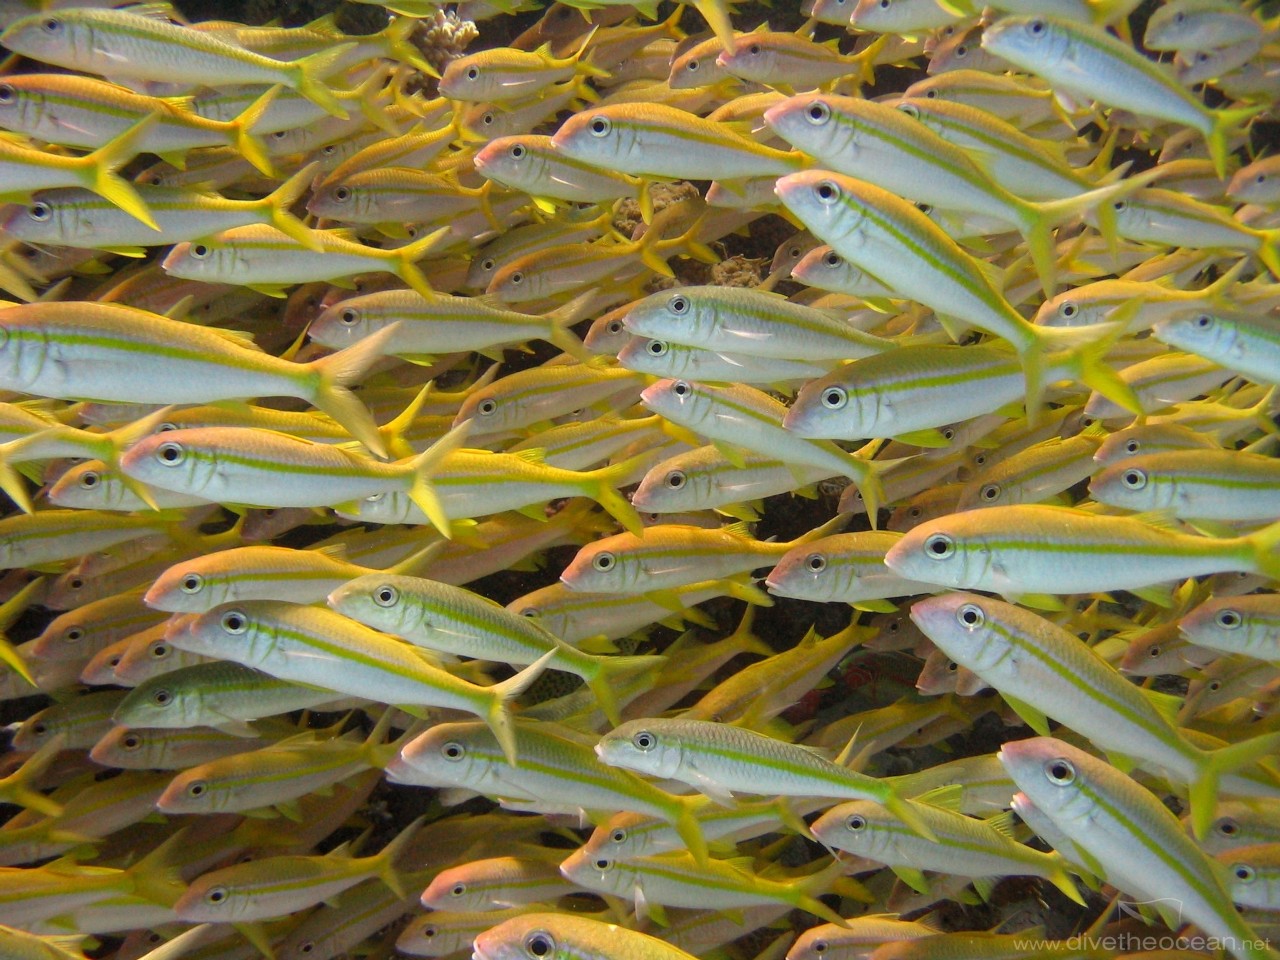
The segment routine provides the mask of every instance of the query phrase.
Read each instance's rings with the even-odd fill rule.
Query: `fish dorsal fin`
[[[926,804],[954,812],[960,812],[964,791],[962,786],[958,784],[945,784],[932,789],[918,796],[912,798],[914,802]]]
[[[310,548],[312,552],[320,554],[332,560],[347,560],[347,550],[344,544],[338,543],[330,544],[322,545]]]
[[[720,527],[720,532],[744,540],[754,540],[750,527],[742,520]]]
[[[531,464],[545,464],[545,449],[541,448],[530,448],[524,450],[518,451],[513,454],[516,457]]]
[[[261,353],[262,349],[254,340],[253,335],[244,331],[222,328],[204,327],[204,329],[238,346]]]
[[[1015,817],[1012,811],[1003,811],[983,821],[999,834],[1011,840],[1016,839],[1014,835],[1015,821]]]

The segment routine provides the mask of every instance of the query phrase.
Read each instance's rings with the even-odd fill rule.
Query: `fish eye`
[[[510,155],[513,159],[518,160],[523,159],[526,154],[526,148],[521,144],[516,144],[511,147]]]
[[[652,356],[657,357],[661,357],[667,354],[669,350],[669,346],[667,342],[659,340],[649,340],[646,346],[646,351]]]
[[[816,99],[806,107],[804,114],[807,120],[814,125],[820,125],[824,124],[829,120],[831,113],[829,106],[825,103]]]
[[[1233,818],[1222,818],[1217,822],[1216,827],[1218,831],[1221,835],[1229,837],[1234,836],[1239,832],[1239,824]]]
[[[1050,782],[1056,785],[1063,786],[1068,785],[1074,781],[1076,776],[1074,765],[1064,758],[1056,758],[1045,763],[1044,770],[1046,775]]]
[[[441,752],[446,760],[457,761],[465,757],[466,753],[465,747],[461,743],[454,741],[450,741],[443,745]]]
[[[352,194],[351,189],[347,186],[339,186],[334,189],[332,195],[335,200],[339,202],[345,202],[349,200]]]
[[[667,306],[670,312],[679,315],[683,315],[688,311],[690,304],[688,299],[684,295],[678,294],[669,299]]]
[[[298,948],[300,953],[307,954],[311,953],[314,948],[314,941],[307,940],[299,943]]]
[[[234,635],[239,635],[246,631],[248,624],[248,618],[240,611],[233,610],[227,612],[221,617],[220,624],[223,630],[227,633]]]
[[[815,193],[820,203],[827,205],[831,205],[837,202],[840,197],[840,189],[833,181],[825,180],[817,184],[815,189]]]
[[[433,938],[437,935],[437,929],[433,926],[424,926],[421,932],[424,937]]]
[[[1225,629],[1233,630],[1238,628],[1243,624],[1243,619],[1237,610],[1225,609],[1218,612],[1215,618],[1217,625]]]
[[[855,814],[850,816],[846,819],[845,824],[848,830],[856,832],[865,829],[867,825],[867,820],[861,815]]]
[[[487,271],[485,272],[491,271],[495,268],[496,264],[495,260],[491,258],[487,258],[482,260],[480,265],[482,270]]]
[[[957,671],[959,666],[956,662],[952,661],[948,661],[947,668],[948,672],[953,672]]]
[[[1207,689],[1211,692],[1218,692],[1221,688],[1222,684],[1220,680],[1215,679],[1209,682]]]
[[[459,897],[464,895],[466,891],[466,886],[462,882],[454,885],[450,892],[452,896]]]
[[[609,552],[602,552],[594,557],[592,561],[592,567],[598,571],[605,572],[611,570],[615,566],[616,558],[614,554]]]
[[[84,631],[83,627],[78,626],[74,626],[64,631],[63,637],[64,641],[77,642],[84,637]]]
[[[699,62],[697,58],[689,60],[686,64],[686,70],[691,71],[696,71],[699,67]]]
[[[204,795],[207,791],[208,786],[206,781],[198,780],[189,784],[187,788],[187,793],[189,797],[197,798]]]
[[[1113,208],[1116,212],[1122,212],[1127,209],[1128,205],[1127,201],[1123,200],[1117,200],[1112,204]]]
[[[969,603],[963,605],[958,609],[956,614],[958,622],[963,626],[970,629],[981,627],[985,622],[985,615],[981,608],[975,604]]]
[[[687,475],[682,471],[676,470],[669,473],[666,478],[666,484],[669,489],[678,490],[684,487],[687,480]]]
[[[909,507],[908,514],[912,519],[917,519],[922,516],[924,511],[919,505]]]
[[[477,407],[478,412],[483,416],[490,416],[494,414],[498,408],[495,400],[490,397],[481,401]]]
[[[824,555],[819,553],[815,553],[808,556],[805,561],[805,565],[810,572],[817,573],[821,573],[827,567],[827,561]]]
[[[945,534],[935,534],[925,541],[925,552],[928,557],[939,560],[948,559],[955,553],[955,544],[953,539]]]
[[[616,828],[610,835],[611,842],[618,844],[624,843],[627,838],[627,832],[621,828]]]
[[[682,380],[674,382],[672,389],[673,393],[678,397],[682,398],[692,394],[692,389],[689,383]]]
[[[1173,22],[1180,25],[1184,22],[1185,18],[1185,13],[1182,11],[1178,11],[1173,18]]]
[[[925,97],[929,99],[934,99],[938,97],[938,92],[934,89],[930,89],[925,92]]]
[[[340,322],[347,325],[354,325],[360,317],[358,311],[352,308],[345,308],[339,315]]]
[[[1262,184],[1266,183],[1267,179],[1267,175],[1264,173],[1259,173],[1255,178],[1255,184]],[[0,98],[0,102],[4,102],[2,98]]]
[[[1159,645],[1155,645],[1150,648],[1148,652],[1148,656],[1152,658],[1157,658],[1162,654],[1162,649]]]
[[[44,736],[49,730],[48,725],[43,721],[38,721],[32,725],[31,729],[33,734],[37,736]]]
[[[41,22],[41,28],[48,33],[56,33],[61,29],[62,25],[61,21],[56,18],[47,18]]]
[[[590,122],[588,128],[591,134],[596,137],[605,137],[611,132],[611,123],[607,117],[601,116],[596,116]]]
[[[204,583],[204,579],[199,573],[189,573],[180,580],[179,587],[182,592],[188,594],[193,594],[198,593],[203,587]]]
[[[466,78],[473,81],[478,79],[480,72],[479,68],[476,66],[470,66],[466,72]]]
[[[487,125],[491,125],[495,122],[496,118],[495,114],[491,111],[488,111],[481,116],[481,123]]]
[[[1124,448],[1127,453],[1132,454],[1136,454],[1141,448],[1140,442],[1136,439],[1130,439],[1125,443]]]
[[[176,442],[167,442],[157,447],[156,456],[160,463],[167,466],[178,465],[186,459],[186,452],[182,445]]]
[[[1255,879],[1256,875],[1255,869],[1246,864],[1235,864],[1232,868],[1232,873],[1235,879],[1244,883],[1250,883]]]
[[[1204,330],[1209,328],[1212,324],[1212,318],[1206,314],[1201,314],[1194,318],[1193,325],[1198,329]]]
[[[1045,21],[1038,19],[1034,19],[1028,25],[1028,31],[1034,36],[1038,36],[1045,32],[1046,26]]]
[[[189,249],[190,255],[196,259],[206,259],[210,252],[210,248],[202,244],[194,244]]]
[[[989,502],[996,500],[999,496],[1001,488],[998,484],[992,483],[984,486],[980,492],[982,499]]]
[[[222,886],[216,886],[207,891],[204,898],[207,903],[214,904],[220,904],[227,900],[229,895],[226,887]]]
[[[509,279],[512,284],[518,285],[523,283],[524,279],[524,275],[522,271],[517,271],[512,273]]]
[[[824,391],[821,396],[821,402],[824,407],[834,410],[843,408],[846,405],[848,397],[847,392],[844,388],[837,386],[833,386]]]
[[[623,329],[623,325],[620,320],[613,320],[606,327],[607,332],[611,334],[620,334]]]
[[[1078,307],[1073,301],[1066,301],[1061,304],[1059,311],[1060,316],[1070,319],[1076,316],[1078,312]]]
[[[150,650],[152,657],[156,659],[162,659],[167,657],[172,650],[166,643],[156,643]]]
[[[598,858],[593,862],[593,866],[599,871],[604,872],[613,868],[613,860],[606,858]]]
[[[898,105],[897,109],[901,112],[909,116],[914,119],[919,119],[920,115],[919,109],[916,105],[908,103],[905,103]]]
[[[761,52],[761,48],[758,43],[754,43],[749,46],[748,51],[751,55],[757,55]]]
[[[1121,477],[1121,481],[1126,488],[1132,490],[1141,490],[1147,485],[1147,477],[1144,471],[1137,469],[1131,469],[1124,472]]]
[[[164,689],[159,689],[153,693],[152,698],[153,703],[160,706],[166,706],[172,702],[173,698],[170,692]]]
[[[843,263],[843,259],[840,255],[833,251],[829,251],[824,258],[824,263],[831,268],[837,267]]]
[[[375,589],[372,594],[375,604],[382,607],[390,607],[395,605],[398,599],[398,590],[393,586],[389,584],[385,584]]]
[[[79,478],[79,486],[83,489],[91,489],[97,486],[101,476],[95,471],[87,471]]]
[[[538,931],[529,935],[525,940],[525,950],[529,956],[536,958],[543,958],[548,956],[555,950],[555,942],[549,934],[543,931]]]
[[[131,733],[124,736],[121,740],[121,745],[123,749],[130,751],[140,748],[142,744],[142,739],[136,734]]]
[[[38,201],[29,207],[28,212],[29,218],[40,223],[48,220],[52,213],[52,209],[50,205],[41,201]]]
[[[957,58],[963,58],[967,56],[968,48],[966,44],[960,44],[955,48],[954,53]]]
[[[888,10],[891,5],[891,0],[880,0],[879,5],[880,9],[884,10]]]
[[[816,940],[812,945],[815,953],[822,954],[826,952],[828,948],[828,943],[823,940]]]
[[[639,731],[632,738],[632,742],[635,747],[643,752],[647,752],[653,749],[657,744],[657,739],[655,735],[648,731]]]
[[[13,85],[7,84],[0,84],[0,104],[8,104],[14,102],[16,96]]]

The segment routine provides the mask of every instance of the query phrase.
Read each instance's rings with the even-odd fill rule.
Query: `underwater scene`
[[[346,0],[0,0],[0,744],[0,960],[218,960],[434,957],[461,960],[1280,960],[1280,135],[1280,3],[1233,0],[641,0]]]

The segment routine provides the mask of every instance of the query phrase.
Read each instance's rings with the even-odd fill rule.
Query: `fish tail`
[[[182,879],[181,868],[182,858],[181,853],[190,842],[189,828],[182,828],[125,871],[126,876],[130,878],[133,893],[145,899],[163,906],[172,907],[188,886]]]
[[[0,289],[25,302],[32,302],[41,298],[20,273],[9,265],[7,255],[0,258]]]
[[[405,435],[416,420],[426,400],[432,391],[433,381],[428,381],[420,391],[396,417],[378,429],[383,437],[391,456],[400,459],[414,456],[414,450],[404,439]]]
[[[316,378],[311,396],[305,397],[319,409],[333,418],[378,456],[385,457],[388,452],[371,414],[359,399],[348,389],[348,385],[358,382],[383,355],[383,349],[398,324],[392,324],[338,352],[307,364]]]
[[[263,143],[252,131],[253,127],[261,122],[270,106],[282,88],[282,85],[275,85],[265,92],[231,122],[234,129],[234,142],[237,149],[255,168],[268,177],[276,176],[273,166]]]
[[[620,678],[643,671],[656,670],[665,662],[666,658],[659,656],[601,656],[593,655],[589,658],[596,665],[588,671],[593,675],[583,679],[596,696],[598,702],[606,717],[613,726],[621,724],[620,712],[614,692],[614,686]]]
[[[850,469],[847,473],[854,482],[862,496],[869,521],[873,530],[877,528],[879,506],[884,501],[884,491],[880,475],[888,467],[879,465],[873,461],[866,461],[850,453],[849,457]]]
[[[805,892],[799,892],[790,899],[794,906],[826,921],[847,929],[850,925],[848,921],[815,897]]]
[[[420,51],[409,40],[420,21],[414,17],[396,16],[385,31],[388,52],[392,58],[413,67],[417,70],[435,79],[440,79],[440,74],[432,65],[423,58]]]
[[[535,662],[508,679],[485,689],[491,698],[485,718],[507,761],[513,766],[518,766],[518,755],[514,725],[508,704],[523,692],[541,675],[558,651],[554,649],[544,654]]]
[[[315,161],[299,170],[259,202],[266,211],[271,224],[277,229],[296,240],[309,249],[321,252],[322,247],[314,232],[291,212],[290,208],[308,188],[319,164]]]
[[[402,900],[407,899],[408,895],[404,889],[395,862],[415,838],[422,826],[425,819],[425,815],[414,820],[377,854],[377,875],[388,888]]]
[[[0,488],[24,513],[31,514],[35,511],[24,482],[18,471],[13,468],[5,455],[5,445],[0,446]],[[24,678],[28,679],[24,673]]]
[[[1258,572],[1272,579],[1280,578],[1280,520],[1250,534],[1246,539],[1252,546]]]
[[[678,810],[672,818],[673,826],[698,864],[703,865],[709,861],[709,852],[707,842],[695,813],[705,801],[699,797],[674,797],[678,805]]]
[[[25,761],[20,768],[0,783],[0,796],[7,802],[19,804],[25,808],[52,817],[61,816],[64,807],[29,785],[35,781],[46,771],[62,750],[66,739],[65,734],[57,734],[43,745]]]
[[[736,52],[736,37],[729,17],[726,0],[693,0],[693,5],[698,11],[716,36],[721,42],[725,50],[731,54]]]
[[[619,493],[614,485],[630,476],[631,472],[647,460],[648,454],[641,455],[583,474],[585,485],[584,494],[594,500],[621,524],[628,531],[638,536],[643,535],[643,524],[638,513],[629,501]]]
[[[424,299],[431,300],[435,298],[435,294],[425,276],[417,266],[417,261],[433,250],[439,240],[449,232],[449,227],[442,227],[394,251],[395,259],[395,271],[400,278]]]
[[[425,451],[410,460],[411,476],[410,499],[421,509],[440,533],[447,538],[451,537],[452,529],[449,519],[430,481],[432,475],[440,466],[446,457],[464,444],[470,431],[471,421],[467,420],[453,428],[437,440]]]
[[[1084,383],[1114,403],[1136,414],[1142,414],[1141,403],[1132,389],[1104,360],[1114,343],[1127,331],[1128,321],[1110,323],[1099,336],[1098,327],[1064,328],[1035,328],[1046,365],[1052,352],[1065,351],[1070,355],[1075,375]]]
[[[157,120],[159,115],[152,114],[143,118],[112,140],[77,161],[83,186],[102,197],[158,232],[159,227],[145,203],[130,183],[115,172],[139,154],[138,144],[142,137]]]
[[[1221,748],[1205,751],[1195,779],[1189,790],[1190,816],[1194,835],[1198,840],[1206,835],[1212,822],[1216,806],[1219,785],[1222,775],[1240,769],[1280,750],[1280,732],[1273,732],[1244,740]]]
[[[1261,241],[1258,252],[1259,259],[1263,262],[1274,277],[1280,279],[1280,229],[1272,229],[1262,230]]]
[[[7,664],[34,688],[38,685],[21,655],[4,634],[37,598],[37,594],[44,588],[44,577],[37,577],[12,596],[0,606],[0,661]],[[30,776],[37,776],[40,770],[34,770]]]
[[[294,62],[291,71],[294,82],[293,87],[299,94],[317,105],[331,115],[345,120],[349,115],[327,85],[323,82],[323,78],[332,73],[339,61],[356,43],[340,44],[327,50],[323,50]]]
[[[1046,877],[1054,886],[1066,896],[1081,906],[1085,906],[1086,902],[1080,893],[1078,888],[1060,858]]]
[[[1211,110],[1211,126],[1205,134],[1206,143],[1218,178],[1225,179],[1228,153],[1228,141],[1232,135],[1243,132],[1248,122],[1268,108],[1270,104],[1257,104],[1246,107],[1233,109]]]

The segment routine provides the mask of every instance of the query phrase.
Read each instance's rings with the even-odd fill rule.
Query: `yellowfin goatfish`
[[[14,22],[0,37],[0,45],[47,63],[122,79],[164,81],[175,80],[174,64],[182,63],[181,82],[216,86],[239,83],[282,84],[299,92],[335,116],[347,115],[322,80],[353,44],[339,44],[298,61],[285,62],[258,54],[208,33],[128,11],[88,8],[58,11],[55,15],[39,14]]]
[[[1044,16],[1005,17],[982,32],[982,48],[1019,67],[1046,79],[1055,87],[1142,115],[1181,123],[1203,133],[1219,178],[1226,175],[1227,140],[1238,126],[1264,109],[1261,105],[1231,110],[1210,110],[1199,98],[1167,74],[1161,66],[1127,44],[1097,28]]]
[[[204,403],[216,400],[269,396],[296,396],[326,411],[378,455],[387,451],[369,413],[347,386],[358,381],[381,355],[381,345],[392,333],[384,332],[337,354],[301,365],[264,354],[243,334],[201,327],[125,306],[104,303],[52,302],[0,308],[0,385],[45,396],[150,403]],[[154,376],[137,377],[140,364],[150,364]]]
[[[1189,920],[1222,943],[1224,949],[1239,960],[1273,960],[1275,954],[1238,914],[1214,865],[1187,837],[1176,818],[1147,790],[1101,760],[1056,739],[1043,737],[1004,744],[998,756],[1029,802],[1065,833],[1086,859],[1086,866],[1128,894],[1147,898],[1172,928]]]

